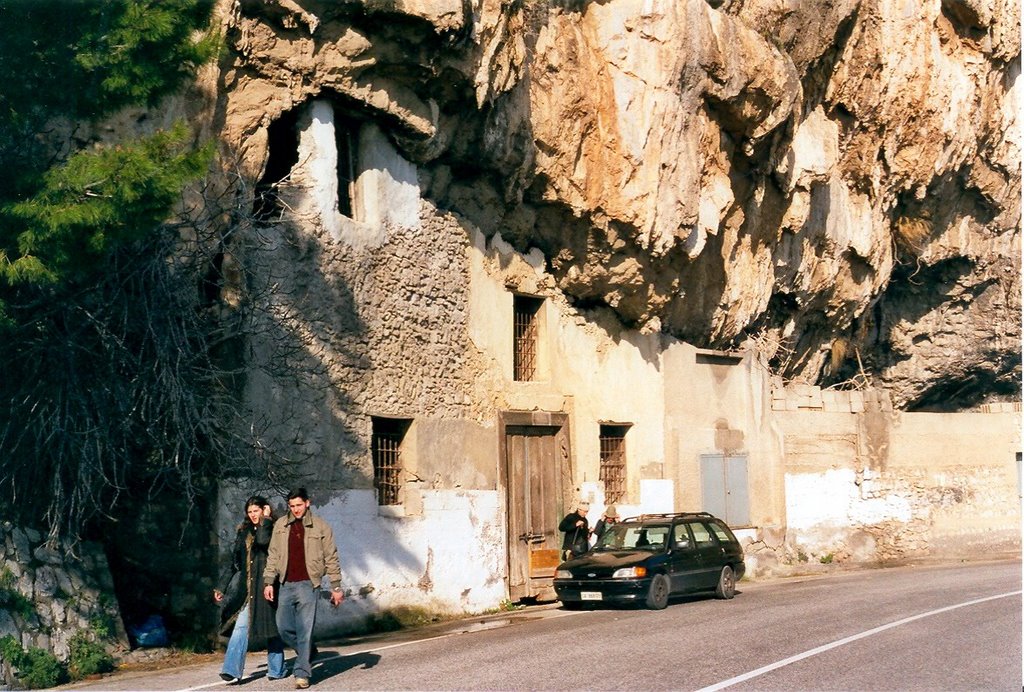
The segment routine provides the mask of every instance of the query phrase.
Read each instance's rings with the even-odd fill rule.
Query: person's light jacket
[[[328,576],[332,589],[341,589],[341,577],[339,557],[330,525],[307,509],[301,520],[297,519],[291,514],[281,517],[275,522],[270,542],[266,566],[263,577],[263,585],[272,585],[277,581],[283,582],[287,571],[288,559],[288,539],[291,525],[294,521],[302,521],[304,526],[304,548],[306,569],[314,588],[320,588],[323,576]]]

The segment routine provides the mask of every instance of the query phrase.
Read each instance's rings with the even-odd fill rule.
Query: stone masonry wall
[[[277,427],[279,437],[296,445],[287,451],[295,458],[306,458],[315,469],[318,487],[339,489],[373,487],[369,450],[372,416],[390,416],[417,420],[460,420],[470,416],[473,375],[468,369],[470,356],[467,329],[467,234],[451,217],[429,217],[419,229],[389,227],[381,245],[360,248],[336,242],[317,228],[278,227],[261,231],[274,242],[260,249],[271,259],[260,262],[270,270],[266,281],[275,285],[276,314],[284,319],[301,314],[304,320],[299,329],[306,341],[291,348],[292,372],[281,372],[281,360],[263,343],[252,343],[256,366],[250,375],[248,399]]]
[[[3,521],[0,525],[0,636],[13,635],[24,649],[35,647],[52,652],[58,659],[66,660],[69,653],[69,641],[75,632],[100,626],[108,629],[113,641],[127,649],[128,641],[114,594],[112,579],[105,555],[97,544],[81,543],[73,547],[65,545],[48,546],[40,532],[32,529],[23,529]]]
[[[386,243],[357,264],[342,251],[331,259],[331,270],[348,275],[356,293],[356,305],[367,327],[367,353],[371,363],[366,391],[361,395],[365,409],[377,412],[414,412],[419,415],[449,419],[466,417],[470,410],[469,390],[473,379],[467,371],[469,346],[467,334],[469,281],[466,255],[468,243],[467,232],[450,217],[423,215],[423,227],[416,229],[398,229],[390,232]]]

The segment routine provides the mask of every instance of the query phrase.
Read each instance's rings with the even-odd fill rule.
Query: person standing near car
[[[286,644],[295,650],[296,658],[293,671],[296,689],[308,689],[311,670],[312,633],[314,628],[317,603],[324,575],[329,579],[331,590],[330,600],[333,607],[339,606],[343,600],[339,557],[330,524],[311,512],[308,491],[300,487],[289,492],[287,499],[289,514],[277,520],[273,528],[266,568],[263,575],[264,597],[269,601],[275,601],[274,584],[280,582],[276,623],[280,635]]]
[[[585,553],[589,548],[589,521],[586,515],[589,509],[589,502],[581,501],[576,504],[576,510],[565,516],[558,526],[558,530],[564,532],[562,547],[563,559],[567,560]]]
[[[596,541],[600,541],[602,536],[608,528],[618,522],[619,516],[615,505],[609,505],[605,510],[604,514],[596,523],[593,531]]]

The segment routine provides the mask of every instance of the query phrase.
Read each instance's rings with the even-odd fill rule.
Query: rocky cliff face
[[[825,385],[866,381],[889,387],[900,408],[954,408],[1020,393],[1020,150],[1016,109],[1020,64],[1019,5],[1012,0],[489,0],[235,0],[222,6],[229,50],[222,64],[217,125],[232,163],[253,183],[266,174],[273,124],[313,97],[329,98],[357,119],[373,121],[416,166],[424,196],[523,249],[540,248],[561,291],[581,310],[611,307],[625,326],[672,334],[701,346],[726,349],[753,342],[786,378]]]

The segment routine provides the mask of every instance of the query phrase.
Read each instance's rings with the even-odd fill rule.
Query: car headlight
[[[646,576],[647,572],[646,568],[641,566],[634,566],[636,567],[621,568],[617,570],[612,574],[612,578],[641,578]]]
[[[573,574],[568,570],[558,569],[555,573],[555,579],[571,579]]]

